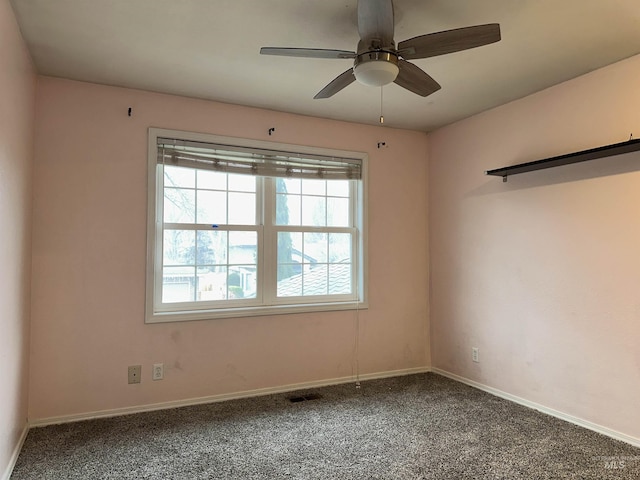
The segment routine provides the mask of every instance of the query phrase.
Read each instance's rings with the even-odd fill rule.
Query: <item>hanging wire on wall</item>
[[[380,115],[379,120],[380,124],[384,124],[383,107],[383,88],[381,85],[380,90]]]

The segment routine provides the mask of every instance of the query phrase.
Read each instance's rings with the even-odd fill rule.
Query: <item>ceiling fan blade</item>
[[[293,57],[316,58],[339,59],[354,59],[356,56],[355,52],[340,50],[325,49],[303,48],[292,48],[270,47],[262,47],[260,50],[260,54],[267,55],[272,55]]]
[[[378,48],[393,46],[394,26],[394,17],[392,0],[358,0],[357,8],[358,18],[358,30],[361,41],[368,47],[370,47],[371,40],[379,40],[381,43]]]
[[[317,94],[314,97],[314,99],[318,99],[329,98],[355,81],[355,77],[353,73],[353,69],[351,68],[338,76],[326,86]]]
[[[407,60],[425,58],[452,53],[489,44],[499,41],[501,37],[499,24],[487,24],[450,30],[419,36],[403,41],[398,44],[398,54],[403,58]]]
[[[421,96],[425,97],[439,90],[441,87],[434,79],[420,68],[409,62],[400,59],[398,63],[399,73],[394,82],[395,83],[408,90]]]

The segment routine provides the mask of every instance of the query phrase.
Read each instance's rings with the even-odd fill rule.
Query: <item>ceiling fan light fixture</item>
[[[379,87],[393,82],[399,74],[398,59],[396,55],[392,53],[384,51],[372,51],[359,55],[356,59],[353,71],[356,80],[365,85]]]
[[[393,82],[396,78],[399,72],[399,68],[396,64],[382,60],[377,60],[359,64],[354,67],[354,75],[359,82],[365,85],[379,87]]]

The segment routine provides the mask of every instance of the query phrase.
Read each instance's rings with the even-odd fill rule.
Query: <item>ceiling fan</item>
[[[392,0],[358,0],[357,12],[359,40],[356,52],[330,49],[262,47],[260,54],[298,57],[336,59],[354,59],[353,67],[338,76],[313,97],[316,99],[329,98],[356,80],[363,84],[371,86],[382,86],[393,82],[410,91],[424,97],[442,88],[431,76],[415,65],[407,61],[452,53],[493,43],[501,39],[499,24],[486,24],[422,35],[401,42],[396,46],[394,40],[394,17]]]

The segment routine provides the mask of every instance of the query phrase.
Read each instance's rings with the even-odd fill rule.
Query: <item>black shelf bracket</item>
[[[550,168],[602,158],[612,156],[628,153],[640,150],[640,139],[632,139],[627,141],[572,153],[519,164],[485,171],[485,175],[501,176],[506,183],[508,176],[518,174]]]

